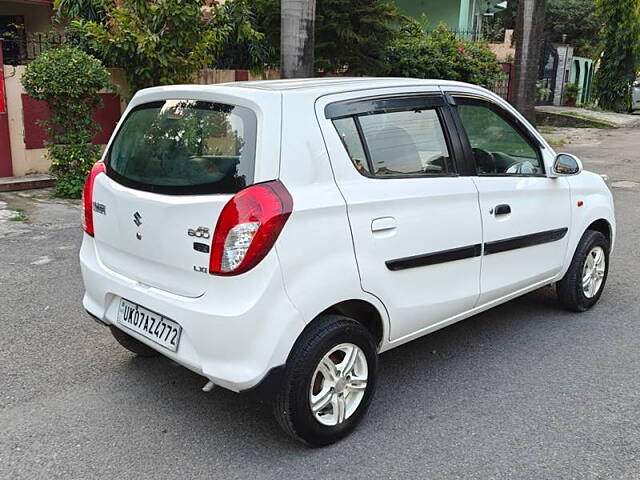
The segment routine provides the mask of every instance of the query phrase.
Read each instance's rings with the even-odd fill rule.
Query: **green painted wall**
[[[428,16],[430,27],[434,27],[440,22],[446,23],[450,29],[458,30],[460,28],[459,24],[460,8],[460,0],[395,0],[396,5],[407,15],[419,20],[423,12]],[[465,4],[466,1],[462,0]]]
[[[577,83],[581,88],[577,101],[579,104],[583,103],[587,103],[590,101],[592,92],[592,80],[594,72],[593,69],[593,60],[581,57],[573,57],[571,68],[568,81],[571,83]]]

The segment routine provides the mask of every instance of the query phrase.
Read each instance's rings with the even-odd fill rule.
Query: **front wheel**
[[[377,354],[375,342],[368,330],[357,321],[338,315],[322,315],[306,330],[295,344],[287,362],[283,385],[274,402],[274,415],[285,431],[294,438],[312,446],[328,445],[348,435],[359,423],[365,415],[374,394],[377,369]]]
[[[597,231],[587,230],[579,243],[570,266],[564,277],[557,285],[557,293],[561,304],[570,310],[580,312],[586,311],[596,304],[600,297],[604,288],[608,274],[609,264],[609,242],[603,234]]]

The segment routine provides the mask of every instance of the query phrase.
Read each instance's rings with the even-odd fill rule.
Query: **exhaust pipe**
[[[215,386],[214,382],[210,380],[204,385],[204,386],[202,389],[203,392],[209,392],[213,390]]]

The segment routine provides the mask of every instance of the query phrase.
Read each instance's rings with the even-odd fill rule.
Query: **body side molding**
[[[386,261],[385,263],[388,269],[394,271],[418,267],[431,265],[470,258],[480,256],[482,251],[481,244],[474,245],[419,255]]]
[[[477,244],[468,246],[396,259],[388,260],[384,263],[389,270],[396,271],[466,259],[484,255],[489,255],[516,249],[525,248],[546,243],[554,242],[560,240],[566,236],[568,229],[567,227],[514,237],[496,241],[485,243],[483,251],[481,244]]]
[[[486,255],[498,253],[516,249],[554,242],[563,239],[569,230],[565,227],[531,234],[514,237],[486,243],[484,247],[484,254]]]

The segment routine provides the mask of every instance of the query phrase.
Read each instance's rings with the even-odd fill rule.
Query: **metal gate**
[[[514,71],[515,69],[513,63],[502,63],[501,66],[502,67],[503,77],[498,81],[489,86],[489,89],[500,96],[504,99],[510,102],[512,101],[512,90]]]
[[[538,79],[539,83],[537,98],[537,103],[541,105],[552,105],[556,88],[556,81],[558,65],[558,54],[556,49],[550,41],[546,40],[543,44],[543,48],[540,62]]]

